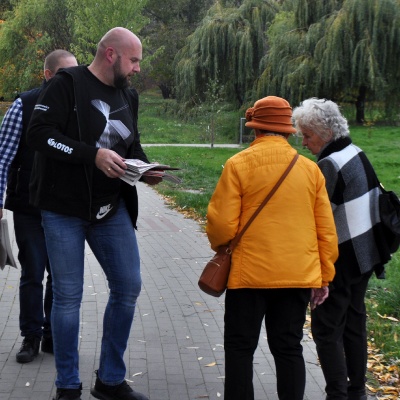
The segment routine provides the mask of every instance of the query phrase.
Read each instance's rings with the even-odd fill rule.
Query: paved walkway
[[[214,299],[198,289],[197,281],[204,264],[212,254],[207,239],[197,223],[168,208],[161,197],[151,187],[138,183],[140,210],[138,229],[138,237],[142,263],[143,288],[139,299],[126,357],[128,382],[136,389],[148,395],[151,400],[183,400],[206,399],[215,400],[223,398],[224,372],[223,329],[224,297]],[[18,364],[14,358],[23,340],[19,334],[18,319],[19,311],[18,288],[20,271],[7,266],[0,274],[0,400],[50,400],[55,392],[54,382],[55,378],[54,359],[52,355],[41,353],[32,363]],[[89,391],[94,382],[94,371],[98,366],[103,314],[108,295],[105,277],[91,251],[87,247],[86,260],[84,294],[81,312],[80,355],[80,371],[83,384],[83,400],[93,399]],[[267,346],[265,331],[260,334],[260,344],[254,358],[254,380],[256,400],[277,400],[273,360]],[[303,346],[307,369],[307,382],[305,400],[323,400],[324,379],[318,365],[315,349],[306,325],[304,332]],[[5,210],[5,216],[9,222],[12,234],[12,214]],[[12,236],[14,256],[17,252],[14,236]]]

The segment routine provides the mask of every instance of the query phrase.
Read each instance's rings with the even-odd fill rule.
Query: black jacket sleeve
[[[31,118],[27,133],[27,144],[32,148],[40,152],[49,157],[72,163],[76,163],[93,164],[97,153],[97,148],[82,141],[79,132],[75,109],[75,105],[74,92],[72,78],[66,74],[57,74],[48,84],[39,97]]]

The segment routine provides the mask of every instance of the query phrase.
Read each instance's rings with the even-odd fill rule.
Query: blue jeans
[[[52,284],[43,228],[42,228],[40,215],[31,215],[18,212],[14,212],[13,215],[15,235],[18,248],[18,256],[21,266],[21,273],[19,290],[20,310],[19,320],[21,335],[25,337],[33,335],[39,337],[45,336],[47,337],[51,336],[51,329],[50,325],[52,302]],[[45,295],[43,300],[43,281],[46,270],[48,272],[45,291]]]
[[[103,383],[109,385],[117,385],[124,381],[126,370],[123,356],[126,349],[134,314],[137,299],[141,289],[140,261],[135,232],[124,203],[121,201],[117,213],[105,221],[93,222],[42,210],[42,216],[53,279],[53,301],[52,324],[55,360],[57,372],[56,387],[74,389],[80,387],[78,344],[80,308],[83,292],[84,260],[85,239],[105,272],[110,292],[103,320],[103,333],[98,376]]]

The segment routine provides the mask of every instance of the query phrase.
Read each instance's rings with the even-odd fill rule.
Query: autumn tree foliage
[[[145,7],[147,0],[134,1],[118,0],[107,1],[91,0],[66,0],[68,7],[68,22],[73,28],[73,37],[71,42],[70,49],[77,58],[80,63],[90,63],[95,55],[97,44],[103,35],[109,30],[118,26],[126,28],[136,33],[140,31],[149,21],[142,13],[144,7]]]
[[[0,95],[10,98],[18,92],[29,89],[40,84],[43,78],[43,64],[46,54],[56,48],[68,49],[72,38],[71,27],[66,23],[67,11],[65,0],[53,0],[49,2],[45,0],[22,0],[15,3],[15,7],[3,12],[4,21],[0,26]]]
[[[135,1],[115,0],[111,1],[85,0],[17,0],[9,2],[8,7],[1,9],[4,21],[0,26],[0,94],[10,99],[18,92],[30,89],[40,84],[43,78],[43,64],[45,56],[54,49],[63,49],[73,52],[80,64],[90,63],[94,56],[99,39],[110,29],[116,26],[122,26],[137,32],[149,21],[142,14],[142,10],[145,4],[145,0]]]
[[[340,102],[350,102],[357,107],[357,121],[364,122],[364,104],[372,103],[379,108],[386,121],[397,118],[400,99],[400,68],[400,0],[140,0],[136,1],[116,0],[8,0],[0,3],[0,95],[9,97],[17,91],[26,90],[39,84],[42,78],[42,66],[45,55],[56,48],[63,48],[73,52],[80,63],[89,63],[95,54],[97,42],[106,31],[115,26],[123,26],[140,35],[144,47],[142,69],[143,82],[159,86],[164,98],[176,97],[179,103],[187,106],[207,102],[211,87],[219,100],[239,109],[266,95],[276,95],[287,98],[294,105],[308,97],[325,97]]]

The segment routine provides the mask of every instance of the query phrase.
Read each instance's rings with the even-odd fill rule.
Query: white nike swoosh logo
[[[97,219],[101,219],[109,213],[112,209],[112,207],[110,208],[105,211],[99,211],[96,216]]]

